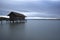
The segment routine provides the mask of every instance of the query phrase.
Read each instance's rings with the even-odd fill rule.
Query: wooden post
[[[14,19],[13,22],[14,24]]]
[[[10,22],[11,24],[11,19]]]
[[[1,19],[1,23],[2,25],[2,21]]]

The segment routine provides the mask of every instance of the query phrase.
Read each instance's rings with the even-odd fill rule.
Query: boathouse
[[[26,16],[20,13],[15,12],[11,12],[7,15],[11,18],[8,19],[11,21],[23,20],[25,20],[25,18]]]

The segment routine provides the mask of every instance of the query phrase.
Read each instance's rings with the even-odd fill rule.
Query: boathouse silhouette
[[[25,20],[25,18],[26,16],[20,13],[15,12],[11,12],[8,14],[9,18],[10,16],[9,21],[14,21],[12,22],[17,21]]]

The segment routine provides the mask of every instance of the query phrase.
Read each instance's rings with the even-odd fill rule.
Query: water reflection
[[[0,40],[14,40],[23,39],[24,37],[25,26],[25,22],[20,22],[22,23],[10,23],[6,24],[8,23],[2,24],[0,24]]]
[[[18,23],[17,22],[13,23],[4,23],[3,21],[3,24],[0,24],[0,40],[51,40],[49,39],[54,40],[59,40],[60,38],[60,21],[58,20],[27,20],[27,24],[26,22],[20,23],[22,22]]]

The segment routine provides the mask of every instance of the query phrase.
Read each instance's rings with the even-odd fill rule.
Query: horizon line
[[[24,19],[60,19],[60,18],[56,18],[50,17],[27,17]],[[9,16],[0,16],[1,17],[9,18]]]

